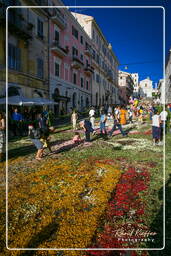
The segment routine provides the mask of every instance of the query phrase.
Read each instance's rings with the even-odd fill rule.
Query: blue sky
[[[108,42],[111,43],[114,51],[119,60],[120,64],[128,64],[127,72],[138,72],[140,76],[140,80],[145,79],[148,75],[154,82],[156,82],[163,77],[163,10],[160,8],[121,8],[108,8],[104,9],[92,8],[84,8],[80,9],[76,7],[76,11],[80,13],[93,16],[100,27]],[[171,46],[171,31],[171,1],[167,0],[93,0],[63,0],[63,3],[68,6],[135,6],[164,6],[166,13],[166,46],[165,44],[166,57]],[[120,65],[119,69],[124,70],[124,65]]]

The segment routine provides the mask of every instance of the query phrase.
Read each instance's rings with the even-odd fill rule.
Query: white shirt
[[[93,109],[92,108],[89,112],[89,116],[92,117],[95,115],[95,110]]]
[[[152,116],[152,126],[159,127],[160,127],[160,116],[156,114]]]
[[[167,111],[164,111],[164,110],[160,113],[161,121],[166,121],[168,115]]]

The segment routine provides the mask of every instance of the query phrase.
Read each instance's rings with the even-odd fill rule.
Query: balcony
[[[93,65],[92,67],[89,63],[84,69],[84,73],[88,76],[91,76],[94,72],[94,70]]]
[[[72,65],[71,63],[72,68],[78,69],[83,68],[81,67],[85,65],[84,64],[77,56],[73,56]]]
[[[92,57],[92,52],[90,47],[86,47],[84,53],[86,55],[89,57]]]
[[[107,80],[111,82],[113,82],[113,77],[112,72],[108,71],[107,74]]]
[[[65,29],[67,27],[67,23],[65,17],[61,11],[57,8],[56,9],[55,7],[54,12],[51,18],[54,23],[58,25],[61,29]]]
[[[33,30],[32,32],[33,26],[33,24],[31,23],[26,22],[28,21],[22,20],[15,20],[13,23],[10,19],[9,22],[8,20],[9,24],[8,28],[11,33],[15,34],[21,38],[26,40],[31,39],[32,39],[33,35]]]
[[[51,46],[51,50],[56,53],[59,57],[63,58],[63,57],[67,56],[67,55],[69,51],[69,49],[67,45],[64,49],[62,46],[61,47],[58,41],[54,41]]]

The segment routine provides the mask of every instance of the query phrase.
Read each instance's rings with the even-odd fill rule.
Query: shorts
[[[152,126],[152,134],[153,138],[158,139],[160,139],[160,127],[158,127]]]
[[[31,139],[31,140],[34,144],[38,150],[41,149],[43,149],[43,143],[38,139]]]

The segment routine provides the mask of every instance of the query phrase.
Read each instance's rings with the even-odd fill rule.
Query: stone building
[[[119,102],[118,74],[118,68],[119,62],[112,49],[112,45],[108,43],[99,26],[95,21],[94,17],[77,13],[73,13],[74,17],[80,24],[84,29],[88,35],[91,39],[92,57],[92,65],[94,69],[92,84],[92,105],[97,106],[107,104],[118,104]]]
[[[8,41],[7,45],[8,49],[8,96],[21,95],[27,97],[41,97],[48,98],[49,90],[48,69],[49,71],[48,58],[48,13],[45,9],[17,8],[8,8]],[[5,95],[5,91],[6,77],[5,78],[6,68],[5,51],[6,47],[5,40],[5,13],[6,9],[9,5],[20,6],[24,5],[26,6],[32,4],[33,1],[20,0],[10,1],[3,1],[1,0],[0,19],[0,93],[1,97]]]

